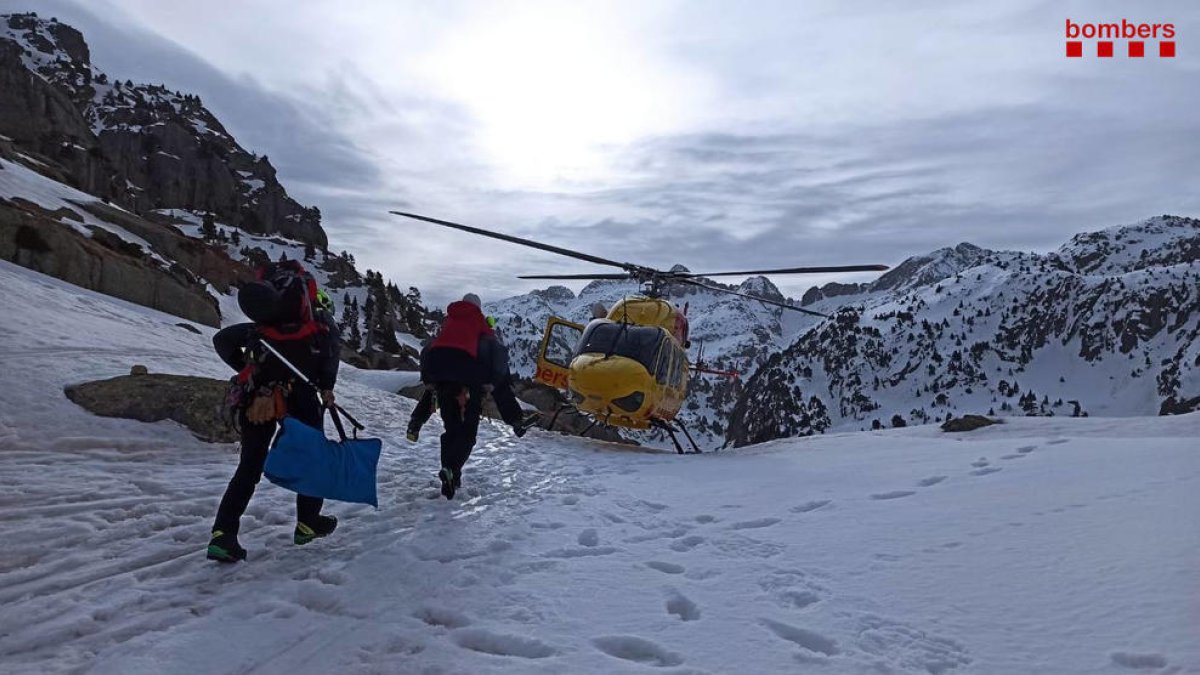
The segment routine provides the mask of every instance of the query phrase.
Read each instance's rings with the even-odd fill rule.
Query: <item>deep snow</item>
[[[61,395],[65,383],[124,374],[136,362],[158,372],[227,376],[209,347],[210,328],[197,335],[176,326],[178,319],[0,262],[0,285],[8,299],[0,335],[0,671],[130,673],[451,673],[784,672],[1041,673],[1200,672],[1200,586],[1193,566],[1200,557],[1200,414],[1168,418],[1017,419],[967,435],[948,435],[928,426],[787,440],[736,451],[681,457],[539,432],[518,440],[504,427],[485,421],[461,501],[445,502],[435,489],[437,421],[414,446],[402,438],[411,403],[382,389],[396,383],[344,366],[339,399],[386,442],[380,468],[380,508],[330,504],[343,523],[332,537],[303,547],[291,546],[292,496],[264,480],[242,526],[250,562],[222,567],[203,558],[212,513],[236,462],[235,446],[201,444],[179,426],[93,417]]]

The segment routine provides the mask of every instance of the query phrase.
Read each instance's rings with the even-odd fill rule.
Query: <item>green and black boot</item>
[[[439,472],[438,477],[441,483],[441,494],[449,500],[453,499],[457,488],[461,485],[460,480],[452,469],[448,467],[443,467]]]
[[[235,535],[226,533],[220,530],[214,530],[207,549],[207,559],[225,563],[233,563],[247,559],[247,551],[240,546]]]
[[[297,523],[294,533],[294,543],[297,545],[303,545],[308,543],[317,538],[325,537],[335,530],[338,522],[336,517],[330,516],[320,515],[311,523]]]

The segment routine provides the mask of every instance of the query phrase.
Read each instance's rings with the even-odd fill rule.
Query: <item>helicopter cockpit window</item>
[[[568,367],[573,357],[575,348],[580,336],[580,331],[574,326],[564,323],[556,323],[551,327],[549,338],[545,348],[544,358],[549,362],[564,368]]]
[[[655,327],[641,326],[603,320],[597,320],[587,325],[576,354],[591,353],[610,354],[634,359],[646,367],[649,372],[655,372],[659,344],[664,338],[663,330]]]
[[[671,374],[671,352],[670,345],[664,343],[658,353],[655,371],[656,381],[660,384],[668,384]]]
[[[686,363],[683,352],[676,349],[672,349],[672,365],[671,386],[678,388],[683,388],[686,371]]]

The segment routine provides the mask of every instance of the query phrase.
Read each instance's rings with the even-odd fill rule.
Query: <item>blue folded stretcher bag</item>
[[[377,508],[377,466],[382,447],[381,439],[347,438],[336,410],[331,408],[330,413],[341,438],[340,442],[327,439],[323,430],[311,427],[291,417],[285,417],[266,460],[264,474],[272,483],[303,495],[349,502],[369,504]],[[357,422],[347,416],[359,429]]]

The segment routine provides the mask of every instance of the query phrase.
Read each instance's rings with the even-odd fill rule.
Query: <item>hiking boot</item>
[[[453,499],[456,489],[461,486],[460,478],[456,476],[453,470],[447,467],[443,467],[438,473],[438,477],[441,483],[441,494],[449,500]]]
[[[207,549],[207,559],[225,563],[233,563],[247,559],[247,551],[239,545],[235,534],[228,534],[219,530],[214,530]]]
[[[420,429],[417,427],[410,426],[407,430],[406,436],[407,440],[414,443],[418,441],[419,437]]]
[[[308,543],[317,538],[325,537],[335,530],[338,522],[336,517],[331,516],[319,515],[309,524],[298,522],[294,531],[294,543],[297,545],[303,545]]]
[[[527,431],[536,426],[541,417],[540,412],[533,412],[526,415],[519,424],[513,427],[514,433],[519,439],[527,433]]]

